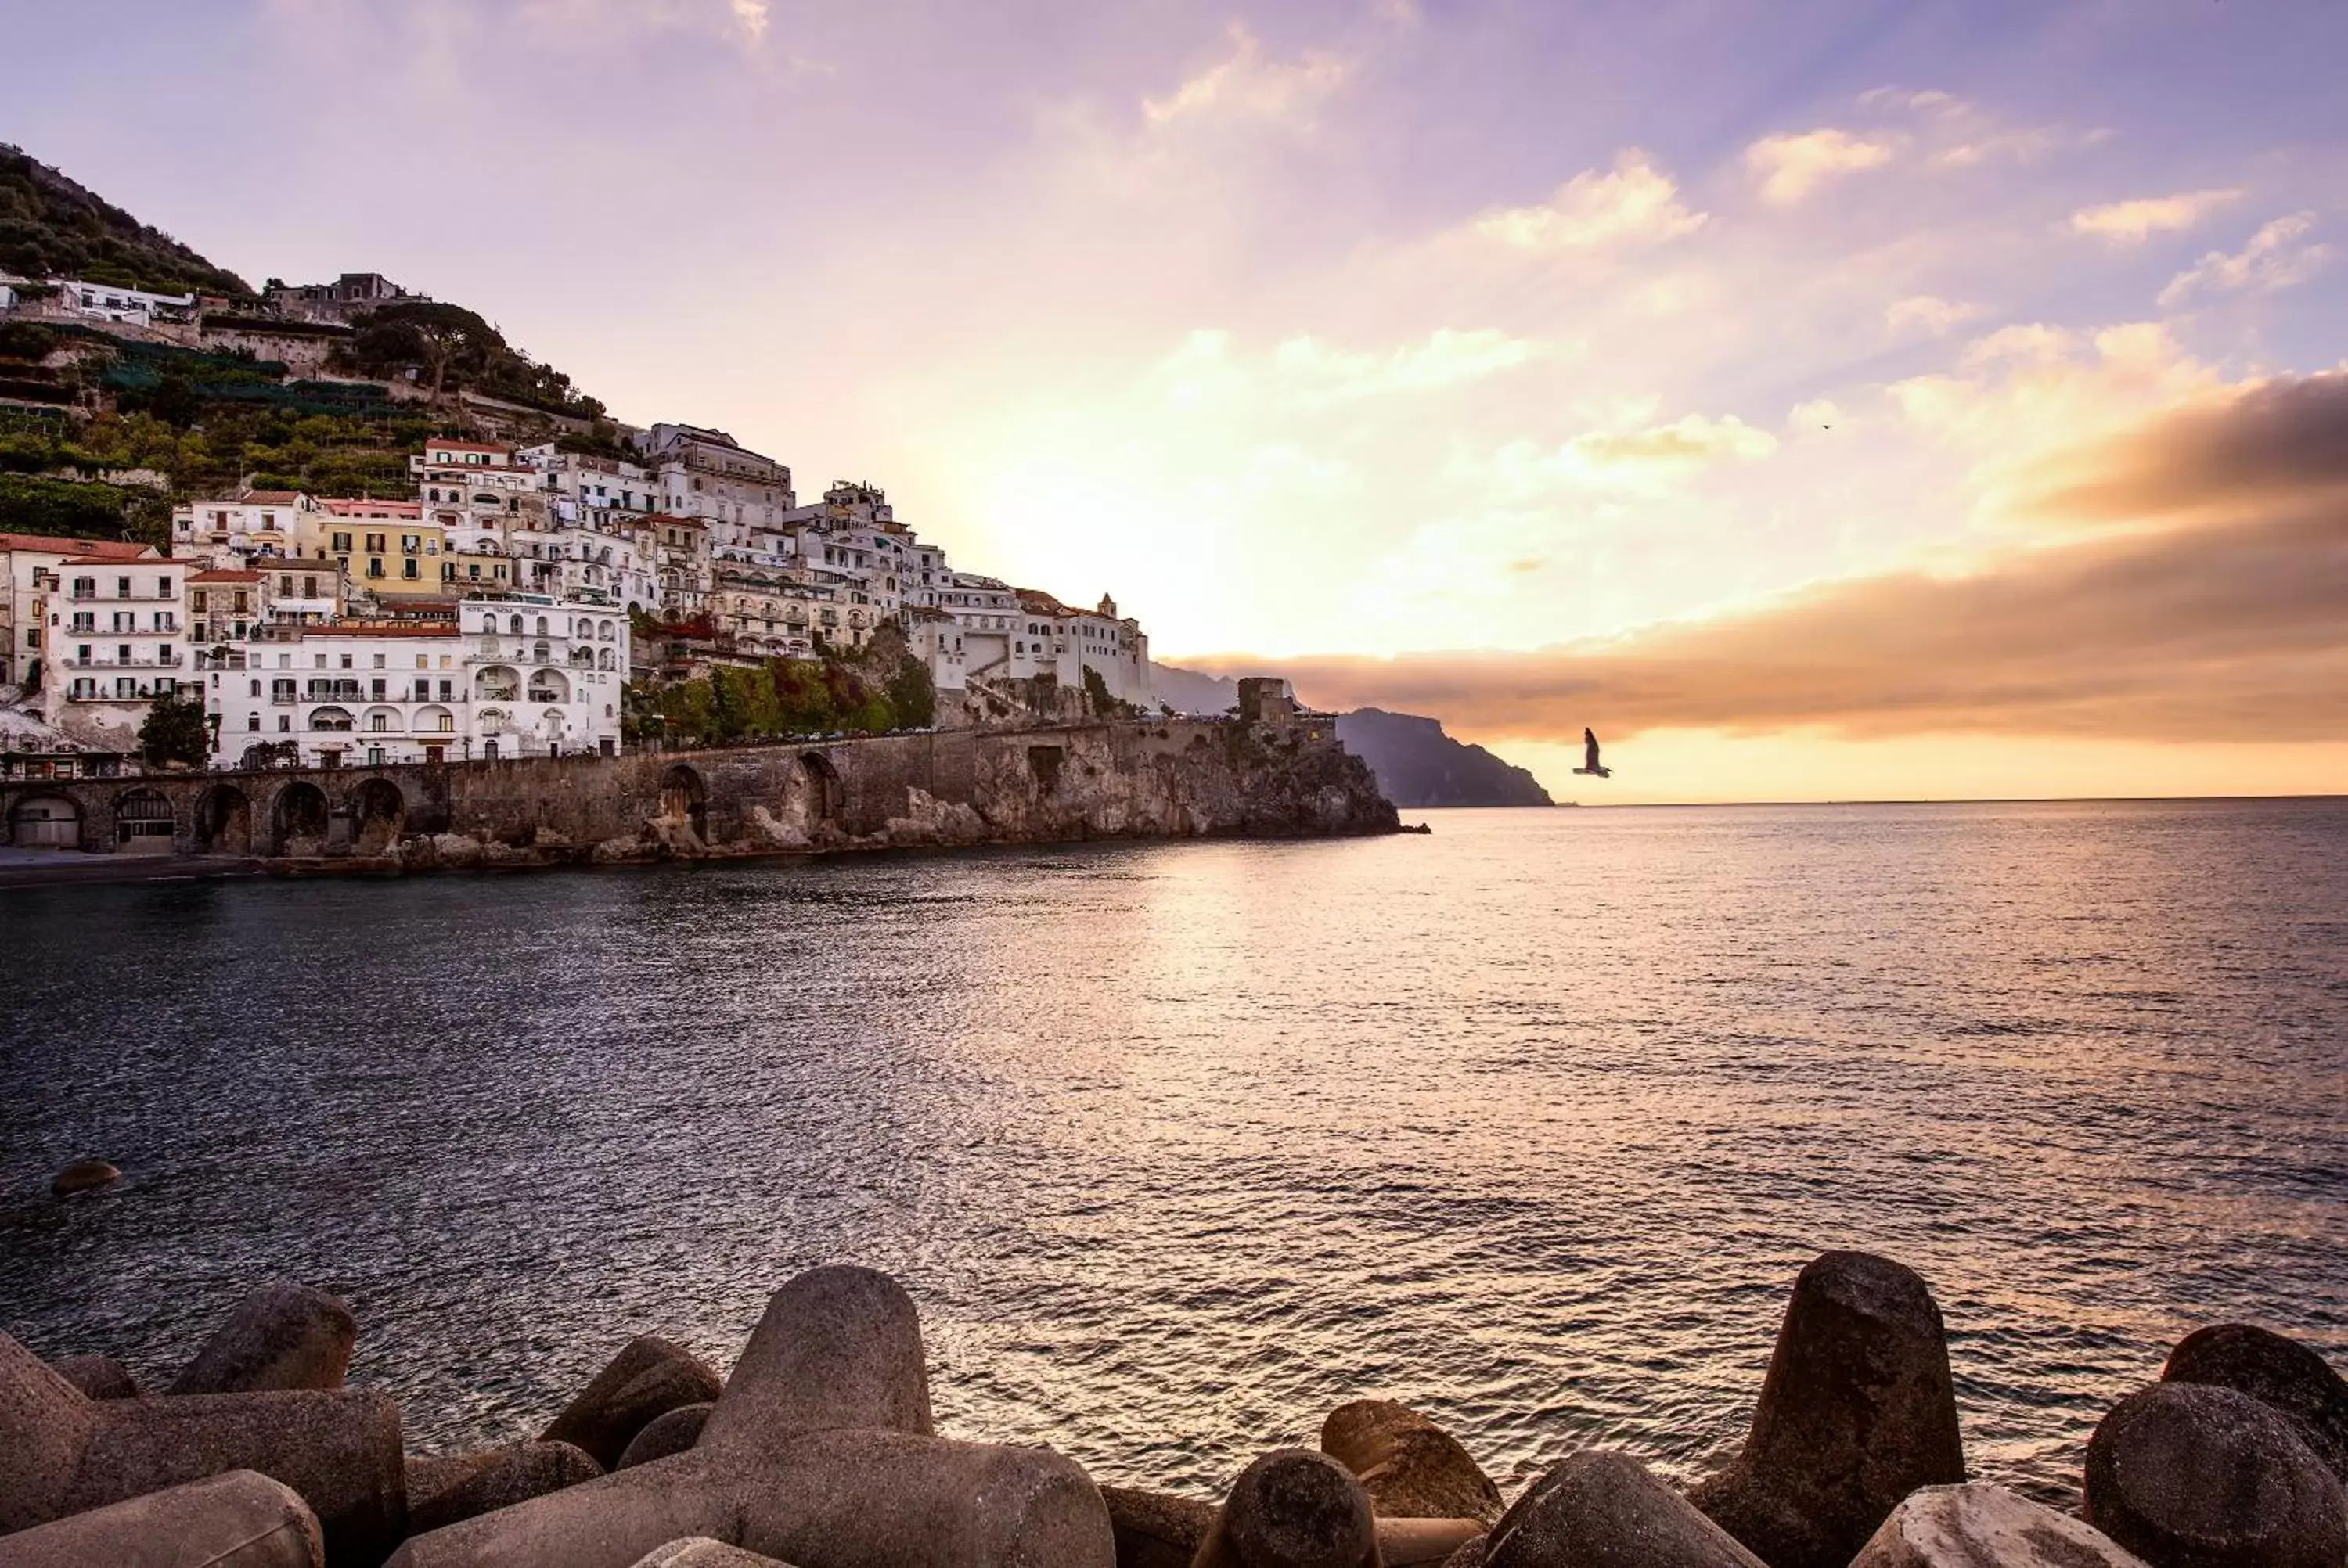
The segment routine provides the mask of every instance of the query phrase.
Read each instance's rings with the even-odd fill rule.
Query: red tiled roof
[[[180,564],[163,558],[126,557],[109,554],[85,554],[67,559],[62,564],[68,566],[101,566],[120,567],[132,564],[140,565],[171,566]]]
[[[356,622],[345,621],[301,627],[301,638],[348,636],[353,637],[457,637],[460,631],[459,623],[450,621]]]
[[[289,506],[296,504],[300,498],[299,492],[273,490],[247,490],[235,497],[235,504],[248,505]],[[204,503],[196,503],[199,507]]]
[[[361,498],[324,498],[321,503],[328,511],[337,516],[371,515],[387,518],[406,518],[421,517],[422,506],[420,502]]]
[[[0,550],[22,550],[38,552],[77,552],[85,557],[118,559],[140,559],[153,554],[151,547],[128,542],[19,533],[0,533]]]
[[[1014,590],[1024,613],[1044,616],[1061,617],[1072,616],[1077,613],[1064,605],[1049,593],[1030,589],[1017,589]]]
[[[194,573],[189,580],[195,583],[218,582],[247,582],[263,580],[264,575],[258,571],[224,569],[213,569]]]
[[[510,445],[494,443],[477,443],[438,438],[431,438],[427,443],[427,450],[436,449],[510,454],[516,449]]]

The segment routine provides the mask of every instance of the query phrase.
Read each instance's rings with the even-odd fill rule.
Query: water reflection
[[[384,885],[170,886],[10,895],[0,906],[1,1322],[48,1354],[103,1348],[160,1377],[252,1280],[301,1277],[349,1296],[365,1326],[355,1375],[392,1386],[426,1447],[531,1431],[628,1335],[657,1328],[728,1362],[774,1283],[809,1264],[847,1257],[898,1272],[922,1299],[947,1430],[1059,1443],[1106,1478],[1216,1490],[1251,1450],[1311,1434],[1331,1404],[1367,1391],[1410,1399],[1453,1421],[1504,1483],[1580,1442],[1617,1442],[1686,1476],[1737,1437],[1792,1271],[1823,1246],[1869,1245],[1919,1266],[1947,1310],[1974,1467],[2051,1495],[2073,1484],[2084,1431],[2192,1323],[2238,1315],[2348,1346],[2342,1026],[2348,1023],[2348,809],[2291,804],[1437,815],[1434,839],[1104,849]],[[129,1191],[68,1207],[36,1196],[50,1168],[88,1151],[133,1173]]]

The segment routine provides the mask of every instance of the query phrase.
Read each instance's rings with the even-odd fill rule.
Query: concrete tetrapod
[[[650,1420],[632,1438],[614,1469],[624,1469],[688,1450],[695,1445],[715,1404],[704,1402],[677,1407]]]
[[[2157,1568],[2338,1568],[2348,1557],[2348,1493],[2302,1440],[2291,1421],[2266,1404],[2232,1389],[2166,1381],[2130,1396],[2110,1410],[2090,1439],[2085,1471],[2085,1518],[2097,1529]]]
[[[386,1395],[364,1390],[298,1390],[126,1400],[92,1401],[5,1334],[0,1334],[0,1535],[236,1469],[256,1471],[294,1490],[315,1514],[335,1563],[376,1563],[405,1532],[406,1503],[398,1406]]]
[[[1740,1457],[1688,1494],[1696,1506],[1772,1568],[1842,1568],[1904,1497],[1919,1488],[1964,1481],[1962,1450],[1941,1313],[1922,1278],[1896,1262],[1858,1252],[1831,1252],[1806,1266],[1797,1281]]]
[[[1375,1523],[1368,1495],[1348,1470],[1328,1456],[1301,1448],[1265,1453],[1240,1474],[1193,1558],[1194,1568],[1379,1568]]]
[[[198,1353],[167,1392],[176,1396],[289,1389],[327,1389],[342,1388],[356,1337],[356,1321],[347,1306],[334,1296],[304,1286],[274,1284],[252,1291]]]
[[[408,1462],[410,1529],[422,1533],[590,1481],[605,1473],[591,1456],[571,1443],[537,1441],[516,1443],[449,1460]]]
[[[1340,1406],[1324,1419],[1320,1435],[1320,1450],[1348,1468],[1360,1481],[1380,1516],[1496,1519],[1501,1512],[1500,1494],[1467,1450],[1430,1418],[1390,1400],[1363,1399]]]
[[[289,1488],[252,1471],[233,1471],[80,1513],[0,1539],[0,1568],[320,1568],[324,1560],[319,1524],[301,1498]]]
[[[2195,1330],[2174,1348],[2162,1372],[2162,1381],[2226,1387],[2260,1400],[2294,1421],[2307,1445],[2343,1484],[2348,1484],[2348,1385],[2314,1349],[2278,1334],[2249,1325],[2227,1324]]]
[[[1481,1561],[1491,1568],[1762,1568],[1756,1556],[1632,1457],[1616,1452],[1587,1451],[1568,1457],[1545,1473],[1504,1514],[1484,1542]]]
[[[1102,1487],[1100,1491],[1112,1524],[1117,1568],[1184,1568],[1212,1525],[1216,1512],[1215,1505],[1187,1498],[1134,1489]]]
[[[669,1542],[639,1559],[631,1568],[789,1568],[775,1559],[703,1536]]]
[[[139,1389],[129,1370],[117,1359],[102,1355],[91,1354],[67,1358],[52,1364],[57,1372],[86,1395],[94,1399],[132,1399],[139,1397]]]
[[[392,1561],[403,1568],[626,1568],[655,1547],[701,1536],[814,1568],[1111,1568],[1115,1545],[1101,1496],[1076,1463],[1049,1450],[953,1442],[934,1437],[915,1306],[891,1278],[868,1269],[835,1266],[803,1273],[774,1295],[692,1450],[410,1539]]]
[[[541,1434],[541,1440],[571,1443],[586,1451],[604,1469],[616,1469],[631,1440],[651,1421],[679,1407],[715,1402],[723,1387],[716,1372],[682,1348],[656,1336],[642,1336],[629,1342]]]
[[[2001,1487],[1983,1483],[1921,1489],[1901,1503],[1856,1557],[1850,1568],[2146,1568],[2143,1561],[2081,1521],[2043,1507]]]

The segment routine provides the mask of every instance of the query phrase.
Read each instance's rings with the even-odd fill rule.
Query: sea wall
[[[483,865],[596,863],[901,846],[1228,835],[1335,835],[1394,831],[1396,816],[1361,761],[1344,751],[1326,723],[1303,721],[1249,725],[1225,721],[1099,723],[1006,732],[953,732],[683,753],[0,784],[0,808],[15,845],[43,843],[96,853],[264,857],[283,866],[417,870]]]

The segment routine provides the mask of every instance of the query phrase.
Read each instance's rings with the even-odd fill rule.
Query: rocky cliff
[[[1365,708],[1338,716],[1338,734],[1349,750],[1365,758],[1387,797],[1405,807],[1550,806],[1555,803],[1533,775],[1481,747],[1449,737],[1437,719]]]

